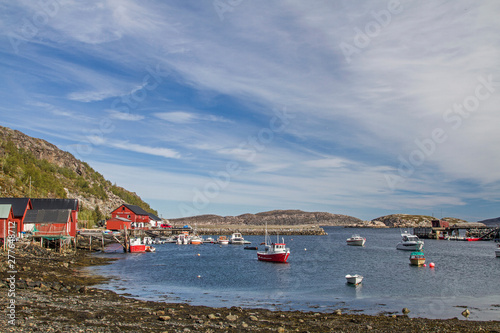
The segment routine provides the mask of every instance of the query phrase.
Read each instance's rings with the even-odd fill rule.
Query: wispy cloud
[[[181,154],[178,152],[172,149],[160,147],[153,147],[129,142],[125,141],[110,141],[106,143],[111,147],[138,153],[149,155],[159,156],[164,158],[177,159],[181,158]]]
[[[112,119],[115,119],[127,121],[139,121],[144,119],[145,118],[143,115],[127,113],[125,112],[121,112],[116,110],[108,109],[109,110],[105,110]]]
[[[181,124],[185,124],[203,121],[218,122],[230,122],[223,117],[214,115],[207,115],[194,113],[190,112],[180,111],[170,111],[172,112],[167,112],[153,113],[157,118],[173,123]]]

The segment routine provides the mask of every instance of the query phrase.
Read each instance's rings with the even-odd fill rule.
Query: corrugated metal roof
[[[32,209],[34,210],[28,210],[24,222],[25,224],[34,223],[67,223],[70,219],[71,209],[42,209],[38,210]]]
[[[30,199],[28,198],[0,198],[0,204],[10,204],[12,205],[13,213],[15,217],[22,217],[24,214],[28,205]]]
[[[148,213],[148,214],[150,218],[151,219],[157,221],[161,221],[161,218],[160,218],[154,214],[152,213]]]
[[[140,207],[136,205],[134,205],[124,204],[124,206],[131,210],[133,212],[138,215],[149,215],[149,213],[145,211],[145,210]]]
[[[0,204],[0,217],[1,219],[5,219],[9,218],[9,215],[12,208],[12,205],[10,204]]]
[[[31,199],[32,205],[34,210],[40,210],[59,209],[63,209],[78,210],[78,199],[51,199],[45,198],[41,199],[39,198]]]

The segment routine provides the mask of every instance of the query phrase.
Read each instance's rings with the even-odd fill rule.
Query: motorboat
[[[241,234],[242,233],[233,233],[229,241],[229,243],[234,244],[239,244],[237,245],[244,244],[245,244],[245,241]]]
[[[229,243],[229,241],[226,236],[219,236],[217,240],[217,243],[223,245],[228,245]]]
[[[350,284],[357,285],[361,283],[364,277],[358,274],[352,275],[349,274],[345,276],[346,279],[348,284]]]
[[[181,234],[179,235],[178,235],[176,243],[179,244],[185,245],[190,243],[189,242],[190,238],[186,235],[185,234]]]
[[[191,237],[190,242],[191,244],[195,245],[199,245],[203,243],[203,238],[197,235],[195,235]]]
[[[203,242],[208,243],[215,243],[216,241],[214,238],[210,237],[209,237]]]
[[[264,243],[265,247],[264,251],[258,251],[257,256],[258,260],[272,262],[276,262],[285,263],[290,255],[290,249],[286,247],[283,237],[282,242],[278,242],[279,240],[279,236],[277,236],[277,243],[271,243],[270,239],[267,233],[267,224],[266,227],[265,240]]]
[[[156,248],[152,246],[148,245],[146,245],[145,248],[145,252],[156,252]]]
[[[359,236],[361,235],[355,234],[346,240],[347,244],[347,245],[354,246],[364,246],[365,242],[366,242],[366,238]]]
[[[153,239],[150,237],[144,237],[143,241],[145,245],[149,245],[153,244]]]
[[[131,238],[129,241],[129,252],[132,253],[141,253],[146,251],[146,247],[142,240],[140,238],[136,237],[137,238]]]
[[[419,266],[421,266],[425,264],[425,257],[423,252],[411,252],[409,259],[410,261],[410,265]]]
[[[399,250],[414,251],[419,251],[423,250],[424,242],[418,238],[418,236],[410,234],[406,231],[401,234],[402,240],[401,242],[397,244],[396,248]]]
[[[497,245],[499,246],[495,249],[495,253],[496,257],[500,257],[500,244]]]

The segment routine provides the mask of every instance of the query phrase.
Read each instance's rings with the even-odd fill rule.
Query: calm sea
[[[122,294],[130,294],[136,298],[169,302],[184,302],[192,304],[219,307],[241,306],[285,310],[300,310],[320,312],[330,312],[335,309],[370,314],[401,312],[402,307],[409,307],[411,317],[442,318],[462,317],[461,313],[466,306],[471,312],[469,320],[500,320],[500,258],[496,258],[494,253],[495,243],[433,240],[425,240],[424,252],[428,263],[435,262],[435,268],[409,266],[409,252],[396,250],[396,245],[400,240],[400,229],[354,229],[338,227],[325,227],[328,236],[284,236],[291,253],[287,264],[280,264],[257,261],[256,251],[246,250],[240,245],[181,245],[171,244],[155,245],[157,253],[127,254],[118,253],[98,255],[121,259],[110,265],[89,268],[97,273],[111,278],[110,283],[98,287],[112,290]],[[355,233],[367,238],[365,247],[347,246],[345,240]],[[346,284],[345,274],[360,274],[364,276],[362,284],[356,287]],[[254,247],[263,242],[263,236],[246,236]]]

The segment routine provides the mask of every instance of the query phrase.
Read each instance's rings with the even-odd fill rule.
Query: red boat
[[[131,238],[129,242],[129,252],[132,253],[137,253],[146,252],[146,245],[142,242],[140,238]]]
[[[267,234],[267,227],[266,225],[265,247],[265,251],[258,251],[257,254],[258,260],[272,262],[276,262],[285,263],[289,257],[290,251],[288,247],[287,249],[285,244],[283,239],[282,243],[271,243]]]

